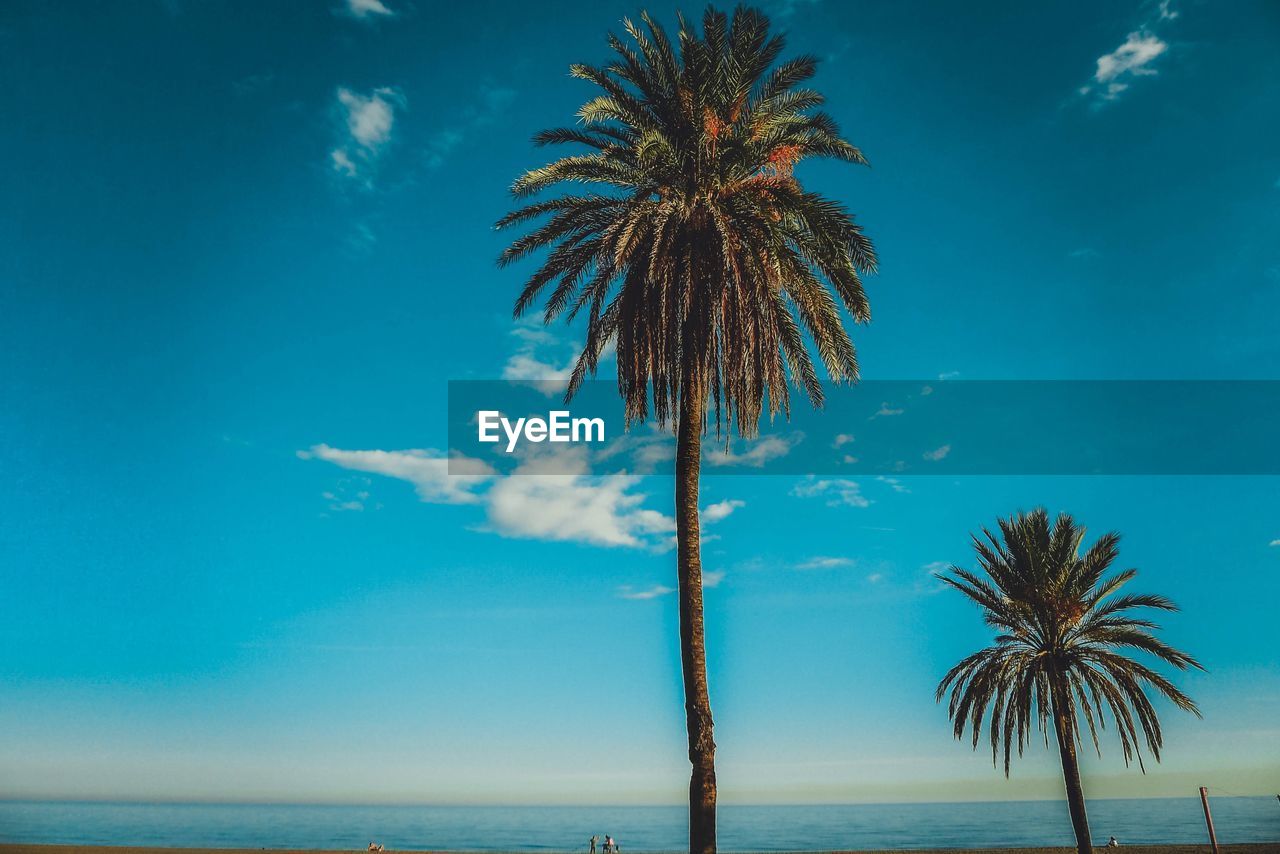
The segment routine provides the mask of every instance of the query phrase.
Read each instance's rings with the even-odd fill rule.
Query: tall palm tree
[[[514,304],[519,317],[545,296],[544,321],[587,313],[585,346],[568,381],[567,400],[596,369],[608,345],[616,345],[617,377],[628,425],[653,418],[676,429],[675,493],[680,638],[691,773],[690,794],[690,852],[715,852],[715,748],[705,663],[698,499],[701,439],[714,408],[716,427],[752,437],[763,411],[789,413],[788,380],[798,383],[817,406],[824,396],[805,333],[833,381],[856,380],[857,361],[840,306],[859,323],[871,316],[859,275],[875,270],[875,251],[843,205],[803,188],[794,171],[805,158],[828,157],[864,165],[862,153],[841,137],[833,118],[818,109],[824,97],[801,85],[815,74],[816,59],[804,55],[775,65],[785,45],[760,12],[740,7],[731,16],[708,8],[700,32],[681,18],[675,41],[647,15],[624,25],[629,41],[608,35],[615,57],[605,66],[573,65],[570,72],[600,91],[578,110],[579,125],[539,132],[536,143],[572,143],[587,149],[522,175],[512,189],[520,200],[560,184],[587,185],[546,200],[528,203],[499,221],[498,228],[531,224],[499,258],[503,266],[545,249],[545,255]]]
[[[985,623],[998,632],[994,645],[969,655],[949,671],[936,689],[937,701],[951,691],[949,712],[958,740],[969,728],[975,750],[989,707],[988,731],[994,764],[1003,744],[1004,772],[1009,775],[1013,742],[1020,756],[1036,725],[1048,741],[1048,724],[1052,724],[1059,750],[1069,808],[1079,853],[1091,852],[1091,841],[1076,750],[1082,742],[1081,716],[1100,757],[1098,728],[1105,728],[1108,711],[1119,736],[1126,765],[1135,757],[1144,772],[1141,741],[1158,762],[1163,741],[1160,721],[1145,689],[1152,688],[1182,709],[1200,715],[1195,703],[1164,676],[1124,654],[1130,650],[1148,654],[1181,670],[1203,667],[1189,655],[1165,644],[1152,633],[1159,628],[1153,621],[1133,613],[1137,609],[1178,610],[1168,598],[1150,594],[1115,595],[1137,574],[1135,568],[1107,574],[1118,554],[1118,533],[1103,534],[1082,556],[1079,551],[1086,531],[1064,512],[1051,526],[1044,508],[998,521],[1002,541],[986,529],[972,538],[979,565],[988,578],[955,566],[937,577],[982,607]]]

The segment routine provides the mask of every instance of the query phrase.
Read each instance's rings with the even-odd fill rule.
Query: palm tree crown
[[[820,405],[822,390],[801,331],[807,331],[833,380],[856,379],[858,362],[832,290],[855,321],[871,316],[859,275],[876,269],[874,249],[843,206],[803,188],[793,172],[804,158],[826,157],[865,164],[859,149],[842,139],[834,121],[818,109],[824,97],[801,85],[815,73],[816,59],[804,56],[774,65],[785,45],[760,12],[739,7],[731,17],[708,8],[700,34],[681,19],[675,43],[645,14],[642,27],[625,20],[629,42],[609,35],[615,58],[605,66],[573,65],[570,72],[602,90],[577,112],[582,126],[543,131],[534,138],[538,144],[575,143],[590,149],[525,173],[512,187],[520,200],[563,182],[592,185],[592,189],[526,204],[497,223],[500,228],[547,218],[512,244],[499,258],[504,266],[543,248],[549,251],[515,303],[517,317],[545,295],[544,321],[588,311],[586,343],[572,374],[568,393],[571,397],[611,343],[616,345],[618,377],[629,423],[648,418],[648,391],[652,388],[654,416],[664,425],[675,413],[683,382],[715,405],[718,425],[736,421],[739,435],[753,435],[767,397],[770,414],[789,411],[788,374]]]
[[[1118,533],[1103,534],[1081,557],[1079,553],[1085,530],[1063,513],[1051,527],[1046,510],[1039,510],[998,521],[1002,541],[986,529],[972,540],[979,564],[989,579],[956,566],[939,578],[981,606],[986,623],[998,632],[994,645],[968,656],[948,672],[936,690],[939,701],[950,690],[950,713],[958,739],[970,728],[975,749],[989,707],[988,729],[994,763],[1003,744],[1004,772],[1008,774],[1013,743],[1020,756],[1035,724],[1048,737],[1050,716],[1061,715],[1068,741],[1080,740],[1079,716],[1083,718],[1099,756],[1098,728],[1105,728],[1108,711],[1119,735],[1126,764],[1135,757],[1142,768],[1141,738],[1158,762],[1163,741],[1159,719],[1144,687],[1152,688],[1182,709],[1200,715],[1195,703],[1161,674],[1123,654],[1127,651],[1145,652],[1181,670],[1191,667],[1203,669],[1191,656],[1162,642],[1153,633],[1159,626],[1133,612],[1137,609],[1178,610],[1168,598],[1148,594],[1115,595],[1137,572],[1132,568],[1106,575],[1118,555]]]

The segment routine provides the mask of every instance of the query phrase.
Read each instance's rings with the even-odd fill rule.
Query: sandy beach
[[[258,854],[265,849],[281,854],[361,854],[357,851],[274,849],[168,848],[152,847],[25,844],[0,844],[0,854]],[[1074,854],[1074,847],[1041,847],[1037,848],[1001,848],[913,850],[911,854],[962,854],[966,852],[980,852],[984,854]],[[1121,846],[1124,854],[1205,854],[1211,850],[1207,843],[1196,845],[1143,845]],[[1280,854],[1280,842],[1219,845],[1221,854]],[[828,852],[825,854],[903,854],[902,850],[886,851]],[[418,852],[415,854],[439,854],[436,852]]]

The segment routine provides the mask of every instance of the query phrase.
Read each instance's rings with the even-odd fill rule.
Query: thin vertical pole
[[[1216,836],[1209,804],[1207,796],[1207,787],[1202,787],[1199,789],[1210,842],[1214,854],[1219,854],[1219,848]]]

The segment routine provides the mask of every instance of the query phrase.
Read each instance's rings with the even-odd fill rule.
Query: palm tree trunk
[[[1052,688],[1053,715],[1061,760],[1069,810],[1076,838],[1078,854],[1092,854],[1092,844],[1076,749],[1074,718],[1071,714],[1072,707],[1066,687],[1056,681]]]
[[[699,489],[700,451],[704,417],[704,389],[695,379],[685,383],[682,389],[676,460],[675,504],[677,531],[677,556],[681,654],[690,762],[692,766],[690,786],[689,854],[716,854],[716,804],[715,745],[706,671],[704,632],[702,573],[700,557]]]

